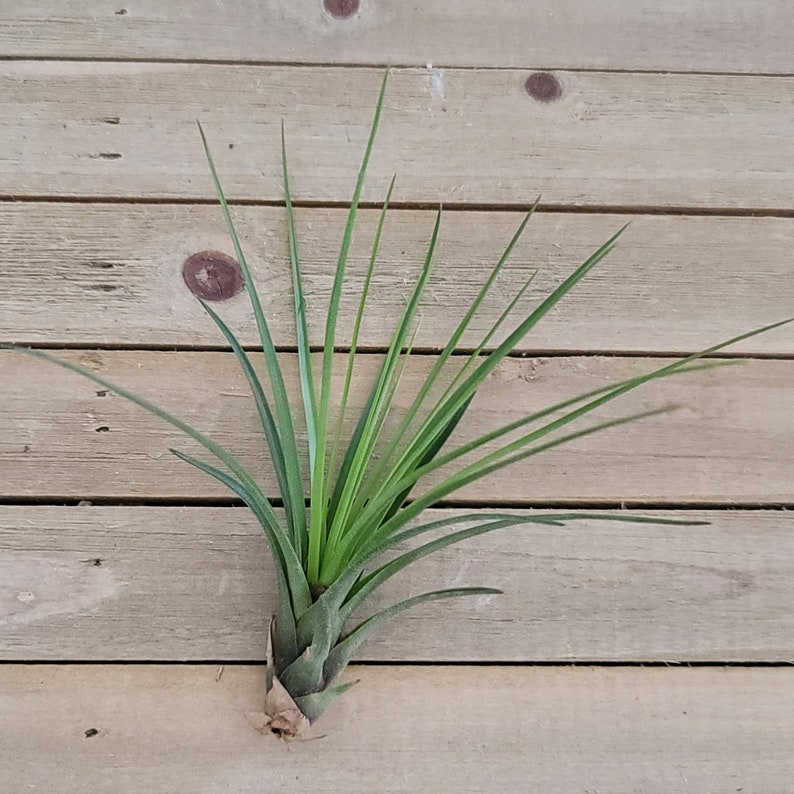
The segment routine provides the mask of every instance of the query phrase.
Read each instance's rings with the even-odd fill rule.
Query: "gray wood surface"
[[[791,747],[794,742],[794,675],[790,669],[555,669],[508,667],[353,668],[348,673],[362,681],[324,715],[312,734],[323,739],[285,744],[254,731],[245,713],[261,708],[264,674],[262,668],[226,667],[216,682],[218,667],[19,666],[7,669],[0,684],[0,710],[15,717],[0,727],[0,783],[5,791],[112,792],[279,792],[316,791],[325,794],[388,792],[594,792],[660,794],[789,794],[794,773]]]
[[[537,102],[524,91],[525,70],[429,70],[425,68],[394,71],[364,199],[381,200],[394,171],[399,175],[394,201],[430,203],[527,206],[541,193],[547,203],[572,206],[793,211],[794,185],[788,175],[794,155],[794,105],[780,99],[791,94],[794,77],[559,72],[563,96],[556,102]],[[280,199],[279,124],[285,118],[297,200],[346,201],[350,198],[381,81],[381,70],[50,61],[8,61],[0,68],[0,93],[12,111],[0,114],[0,195],[22,197],[209,198],[214,194],[196,129],[196,118],[204,122],[229,198]]]
[[[484,585],[502,588],[503,594],[426,605],[395,619],[363,646],[358,659],[385,661],[525,662],[530,661],[794,661],[794,519],[785,511],[721,511],[665,512],[657,515],[710,521],[708,526],[660,526],[584,520],[553,528],[526,525],[484,535],[415,563],[384,586],[367,609],[375,610],[420,592],[447,587]],[[117,660],[264,660],[266,622],[274,608],[274,582],[265,537],[245,508],[81,507],[5,506],[0,513],[0,661]],[[451,511],[431,511],[425,519],[450,515]]]
[[[453,497],[477,503],[612,503],[624,501],[678,504],[723,502],[790,503],[794,425],[791,397],[794,386],[794,363],[788,360],[749,360],[738,364],[659,380],[600,408],[593,422],[677,404],[678,410],[600,432],[530,458],[465,487]],[[0,440],[0,492],[4,497],[70,498],[200,498],[229,496],[221,485],[173,458],[167,451],[171,446],[195,453],[195,445],[170,426],[123,399],[107,394],[89,380],[16,352],[2,351],[0,366],[4,380],[0,422],[7,429]],[[274,483],[252,399],[232,353],[216,352],[86,351],[67,351],[68,357],[151,399],[210,435],[263,477],[271,494]],[[666,359],[593,358],[513,358],[505,360],[484,382],[449,444],[463,442],[567,398],[661,367]],[[429,355],[414,359],[406,370],[385,433],[408,407],[434,361]],[[348,407],[353,418],[367,396],[380,358],[361,355]],[[297,360],[293,354],[282,356],[289,388],[297,401]],[[339,354],[334,394],[341,394],[345,356]],[[436,472],[426,482],[438,482]]]
[[[461,345],[473,348],[535,268],[539,271],[519,310],[530,310],[618,228],[632,222],[617,247],[517,348],[521,351],[681,352],[698,350],[762,324],[794,315],[791,295],[794,218],[597,215],[540,212],[535,217]],[[203,249],[233,253],[218,206],[20,202],[0,204],[0,339],[24,343],[122,345],[220,345],[222,338],[185,286],[181,271],[185,258]],[[432,277],[415,343],[417,347],[438,348],[444,344],[523,217],[518,212],[446,212]],[[385,348],[425,257],[434,219],[433,211],[393,210],[387,222],[360,342],[367,348]],[[275,207],[236,207],[234,215],[278,345],[295,345],[284,209]],[[326,303],[346,215],[343,209],[301,208],[297,214],[312,340],[321,343]],[[348,344],[379,212],[367,209],[360,213],[339,318],[339,344]],[[256,343],[256,331],[246,295],[242,294],[216,307],[246,345]],[[745,341],[732,352],[759,354],[794,354],[794,330],[781,331]]]
[[[431,62],[446,66],[542,68],[628,69],[636,70],[793,73],[790,43],[794,32],[786,0],[764,0],[747,4],[736,0],[687,0],[616,0],[585,4],[577,0],[498,0],[485,4],[471,0],[435,0],[431,4],[402,0],[361,0],[358,14],[346,19],[335,19],[325,12],[321,0],[238,0],[220,7],[211,0],[160,3],[153,0],[108,3],[101,0],[25,0],[24,4],[5,3],[0,10],[0,56],[26,57],[219,60],[302,63],[422,65]]]
[[[233,360],[181,280],[183,259],[201,248],[230,251],[194,122],[203,121],[226,189],[236,215],[279,345],[293,344],[281,201],[280,122],[286,124],[314,338],[328,293],[331,270],[385,64],[395,65],[363,200],[381,202],[393,172],[399,174],[352,402],[360,404],[423,254],[438,203],[447,208],[443,236],[417,342],[424,353],[440,347],[517,224],[520,212],[542,193],[544,205],[472,331],[486,329],[534,267],[540,271],[523,306],[532,306],[629,217],[633,225],[618,248],[486,382],[458,434],[461,441],[539,407],[792,314],[794,16],[785,0],[613,0],[494,0],[361,0],[353,17],[335,20],[318,0],[27,0],[0,5],[0,340],[76,348],[66,355],[164,404],[234,450],[274,490],[251,402]],[[582,794],[793,794],[794,680],[791,669],[748,664],[794,662],[792,482],[794,471],[794,330],[786,328],[738,347],[742,364],[657,383],[599,413],[601,419],[675,403],[678,411],[579,440],[466,488],[457,498],[483,512],[486,505],[656,505],[664,515],[709,519],[709,526],[669,527],[582,520],[561,528],[519,527],[477,539],[420,562],[382,588],[371,608],[438,587],[497,585],[505,594],[425,606],[400,617],[365,645],[349,675],[363,680],[324,716],[311,742],[284,746],[256,732],[250,715],[263,705],[265,626],[273,607],[273,579],[264,537],[244,508],[205,505],[229,494],[168,455],[168,446],[196,451],[171,429],[79,377],[11,353],[0,353],[0,672],[0,791],[116,792],[578,792]],[[350,265],[354,282],[361,278],[377,215],[363,210]],[[247,344],[255,343],[251,313],[241,295],[218,307]],[[355,291],[343,296],[339,343],[350,340]],[[526,80],[539,71],[552,96],[546,103],[530,96]],[[425,354],[405,375],[411,395],[433,359]],[[608,666],[625,662],[705,662],[709,668]],[[513,662],[598,662],[598,667],[515,666]],[[283,354],[289,385],[297,397],[295,356]],[[117,501],[116,506],[65,506],[91,498]]]

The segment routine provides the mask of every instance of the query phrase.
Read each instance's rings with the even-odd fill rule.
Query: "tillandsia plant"
[[[566,431],[568,425],[643,384],[681,371],[716,365],[698,359],[784,323],[759,328],[647,373],[567,399],[448,449],[449,441],[483,382],[527,334],[614,247],[622,229],[609,239],[528,314],[519,318],[499,343],[495,342],[532,280],[528,279],[471,353],[449,362],[537,207],[530,209],[429,371],[405,413],[391,429],[386,422],[410,354],[421,300],[428,283],[441,222],[439,210],[421,273],[408,297],[371,389],[349,436],[343,431],[360,332],[394,179],[383,202],[354,322],[341,395],[331,396],[338,313],[358,206],[383,104],[388,73],[384,77],[341,244],[327,312],[319,373],[312,369],[307,317],[282,123],[281,152],[300,378],[300,398],[290,403],[276,347],[239,240],[203,130],[199,130],[222,211],[242,272],[260,337],[269,389],[234,333],[207,303],[201,302],[234,353],[249,384],[277,480],[282,512],[240,461],[201,432],[142,397],[88,370],[39,350],[14,348],[70,369],[142,407],[190,436],[214,458],[213,463],[172,448],[174,455],[224,484],[250,508],[267,536],[277,575],[277,606],[270,622],[264,721],[271,731],[285,737],[301,736],[333,700],[353,684],[337,682],[363,641],[388,618],[423,602],[501,591],[484,587],[442,589],[411,597],[357,622],[349,620],[384,582],[413,562],[443,548],[501,528],[529,523],[557,526],[580,518],[668,524],[700,523],[618,514],[476,512],[423,522],[420,517],[424,510],[471,482],[511,464],[590,433],[650,414],[638,414]],[[414,488],[429,475],[465,457],[468,461],[411,499]],[[296,429],[298,417],[306,432],[308,449],[302,455]],[[402,544],[432,532],[432,538],[403,549]],[[385,562],[378,560],[387,552],[397,553]]]

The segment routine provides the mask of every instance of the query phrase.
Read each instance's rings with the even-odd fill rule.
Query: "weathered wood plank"
[[[376,634],[362,649],[359,659],[386,661],[786,661],[794,658],[794,519],[782,511],[681,511],[671,515],[711,521],[709,526],[672,527],[582,520],[557,528],[527,525],[486,535],[422,560],[385,585],[367,608],[375,609],[428,589],[481,585],[500,587],[504,595],[435,604],[408,612]],[[264,660],[265,626],[274,606],[275,582],[263,533],[243,508],[65,507],[1,507],[0,513],[0,658],[6,661],[111,660]],[[453,511],[433,511],[436,518]]]
[[[113,4],[97,0],[26,0],[24,6],[4,5],[0,12],[0,55],[20,57],[145,58],[358,64],[376,63],[423,66],[429,61],[447,66],[615,69],[792,73],[790,43],[794,34],[789,6],[782,0],[769,0],[749,6],[736,0],[693,2],[618,0],[596,6],[577,0],[543,0],[529,4],[521,0],[502,0],[484,5],[473,0],[440,0],[424,5],[401,0],[360,3],[359,12],[348,19],[335,19],[324,11],[321,0],[262,0],[255,4],[239,2],[226,6],[221,14],[213,0],[160,4],[151,1]]]
[[[365,199],[381,200],[393,172],[400,173],[395,201],[527,205],[540,193],[550,204],[794,210],[794,187],[788,173],[794,157],[794,105],[779,100],[791,92],[793,78],[559,72],[563,96],[556,102],[537,102],[524,91],[525,70],[397,70],[392,78]],[[209,198],[214,194],[194,123],[197,117],[205,124],[230,198],[277,199],[281,196],[279,125],[286,118],[296,199],[347,201],[351,194],[380,84],[380,70],[122,63],[5,62],[0,71],[0,150],[0,194],[17,196]]]
[[[794,220],[775,218],[643,216],[538,213],[462,345],[473,348],[536,266],[540,270],[521,308],[534,306],[615,230],[632,221],[617,250],[553,313],[533,331],[519,351],[691,352],[791,313],[791,251],[794,246]],[[219,208],[212,206],[112,204],[0,203],[0,339],[29,343],[217,345],[223,340],[185,287],[180,270],[187,256],[207,248],[232,253]],[[444,346],[463,310],[438,311],[436,307],[460,307],[472,300],[520,221],[518,212],[447,212],[433,278],[415,345],[427,348]],[[409,284],[419,275],[434,220],[432,211],[391,212],[384,234],[370,309],[359,340],[367,348],[385,347],[401,313]],[[271,207],[237,207],[234,212],[278,345],[295,344],[284,210]],[[298,209],[298,221],[313,341],[321,343],[327,297],[346,215],[341,209]],[[360,213],[339,320],[339,342],[348,345],[378,213],[370,210]],[[246,344],[256,343],[256,329],[244,293],[224,303],[220,311]],[[794,354],[794,333],[781,332],[755,338],[734,349],[759,354]]]
[[[659,381],[600,409],[599,421],[672,404],[684,406],[671,413],[598,433],[518,463],[459,491],[456,498],[487,505],[507,501],[600,503],[622,501],[662,502],[675,504],[727,502],[786,503],[790,501],[794,426],[791,397],[794,386],[794,361],[753,361]],[[0,439],[0,485],[2,496],[152,498],[228,497],[224,488],[167,454],[170,446],[195,452],[194,446],[177,431],[124,400],[107,395],[88,380],[14,352],[4,351],[0,358],[3,381],[0,423],[6,430]],[[163,405],[235,452],[272,490],[274,481],[263,455],[263,440],[245,382],[231,353],[84,351],[67,355]],[[653,370],[664,359],[586,358],[508,359],[484,382],[452,442],[469,440],[531,412],[607,384]],[[412,399],[434,359],[424,355],[410,362],[389,421],[395,423]],[[364,401],[380,362],[376,356],[361,356],[349,407],[353,413]],[[297,363],[293,355],[283,356],[288,388],[297,396]],[[345,357],[340,355],[333,394],[341,394]]]
[[[746,794],[789,794],[794,771],[791,748],[794,737],[794,673],[785,669],[696,669],[390,668],[355,668],[362,682],[334,704],[312,732],[323,740],[284,744],[255,732],[244,713],[260,707],[265,676],[260,668],[227,667],[216,682],[216,667],[8,666],[0,686],[0,701],[4,715],[0,753],[0,780],[5,791],[54,790],[61,792],[259,792],[316,791],[325,794],[348,792],[440,792],[547,791],[681,794],[742,791]]]

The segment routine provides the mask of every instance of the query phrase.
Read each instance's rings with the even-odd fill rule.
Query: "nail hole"
[[[104,397],[108,395],[109,391],[107,390],[99,390],[95,392],[98,397]]]
[[[99,733],[98,729],[94,728],[90,728],[86,730],[85,729],[84,734],[86,738],[91,738],[95,736]]]
[[[122,154],[115,152],[101,152],[94,156],[94,159],[117,160],[122,158]]]
[[[102,559],[100,558],[92,558],[91,562],[93,567],[101,567],[102,563]]]
[[[95,427],[95,432],[102,433],[109,432],[110,430],[109,426],[101,426],[96,428]]]
[[[242,272],[238,263],[231,257],[223,253],[215,251],[202,251],[193,255],[186,260],[183,266],[183,278],[189,290],[199,298],[209,301],[217,301],[229,299],[239,292],[243,286]]]
[[[116,291],[120,288],[118,285],[104,284],[92,284],[88,285],[91,290],[95,291],[106,292],[111,292]]]
[[[118,125],[120,122],[120,117],[106,117],[102,119],[103,122],[110,125]]]
[[[127,15],[128,12],[126,8],[122,8],[116,11],[115,10],[115,15]]]
[[[554,74],[547,72],[535,72],[528,77],[525,83],[525,88],[528,94],[537,101],[546,103],[558,100],[562,94],[562,86],[558,79]]]
[[[342,18],[350,17],[358,12],[360,5],[359,0],[324,0],[323,4],[326,11],[331,15],[335,17]]]
[[[115,267],[113,263],[101,260],[91,260],[87,263],[89,267],[95,269],[111,269]]]

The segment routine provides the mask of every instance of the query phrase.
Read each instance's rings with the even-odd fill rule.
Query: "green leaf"
[[[203,128],[198,124],[199,131],[215,189],[235,252],[243,274],[246,290],[253,309],[265,359],[268,376],[271,382],[290,495],[289,503],[291,514],[289,520],[293,537],[297,537],[301,527],[306,527],[306,513],[301,470],[297,447],[297,440],[282,372],[267,321],[229,209]]]
[[[296,704],[303,714],[306,716],[310,723],[314,723],[327,708],[333,700],[343,694],[359,682],[359,679],[339,685],[328,687],[320,691],[305,696],[301,696],[294,698]]]
[[[368,534],[381,538],[426,507],[466,484],[524,458],[565,442],[613,425],[613,421],[604,423],[579,433],[573,433],[553,442],[535,447],[526,452],[510,455],[515,451],[581,417],[604,404],[651,380],[670,375],[695,361],[745,339],[794,321],[789,319],[748,332],[662,367],[644,375],[614,384],[603,394],[559,418],[487,455],[444,481],[406,508],[409,512],[405,515],[397,514],[374,532],[367,529],[373,527],[373,518],[409,486],[417,482],[424,476],[492,440],[540,416],[546,416],[551,408],[500,428],[424,465],[419,466],[401,480],[384,488],[378,497],[362,511],[355,526],[348,533],[340,553],[342,560],[350,560],[356,548],[365,542]],[[579,396],[559,405],[568,405],[578,402],[584,395]],[[617,420],[617,424],[649,414],[643,413],[633,417]],[[602,389],[586,395],[598,394]]]
[[[177,456],[209,473],[243,498],[258,518],[278,548],[282,550],[282,559],[288,572],[291,593],[297,614],[306,609],[311,602],[305,581],[301,566],[288,539],[288,534],[271,505],[256,482],[242,465],[229,453],[195,428],[135,393],[110,381],[94,372],[40,350],[20,347],[3,343],[0,347],[13,350],[57,365],[81,375],[126,399],[177,428],[196,441],[225,465],[235,475],[236,479],[221,471],[184,453],[173,451]]]
[[[316,395],[314,387],[311,363],[306,314],[306,307],[298,252],[293,205],[290,190],[284,124],[282,120],[281,135],[282,167],[285,199],[287,215],[290,257],[293,287],[297,340],[302,396],[307,430],[310,472],[314,470],[318,437]]]
[[[357,180],[337,263],[327,315],[323,353],[321,390],[317,425],[318,445],[315,464],[312,470],[311,499],[312,506],[307,569],[310,582],[315,583],[319,580],[322,547],[325,541],[325,514],[327,505],[326,462],[326,452],[331,391],[331,382],[337,320],[348,255],[352,239],[357,211],[370,157],[378,127],[384,100],[388,74],[388,70],[384,75],[367,144]]]
[[[428,465],[440,451],[459,423],[468,407],[474,395],[461,406],[442,433],[426,451],[423,457],[419,462],[419,468]],[[392,503],[385,512],[383,516],[378,516],[378,525],[395,515],[406,499],[412,489],[413,484],[409,484],[397,495]]]
[[[422,426],[415,434],[413,442],[409,444],[396,468],[400,473],[415,467],[422,458],[427,447],[433,444],[463,403],[470,399],[478,387],[536,324],[613,249],[619,237],[627,227],[625,225],[585,261],[513,330],[503,342],[496,347],[453,392],[436,407],[427,418]]]
[[[415,606],[432,601],[465,596],[486,595],[497,595],[503,592],[495,588],[479,587],[440,590],[430,592],[404,600],[373,615],[355,628],[333,648],[328,657],[325,667],[325,677],[326,685],[332,684],[348,664],[359,647],[370,634],[384,622],[394,616]]]
[[[248,381],[256,406],[267,443],[288,519],[293,519],[297,512],[292,509],[293,492],[291,488],[282,446],[277,427],[264,390],[247,353],[243,349],[235,336],[224,322],[205,301],[200,300],[201,305],[220,329],[233,351]],[[293,546],[298,557],[302,558],[305,544],[306,526],[294,526],[290,520],[291,535]]]
[[[333,476],[336,462],[355,364],[355,360],[362,321],[386,216],[396,178],[392,177],[380,214],[368,267],[359,301],[347,363],[345,378],[329,467],[329,476]],[[365,418],[371,410],[375,396],[373,387],[343,459],[339,475],[336,480],[329,507],[327,519],[329,526],[333,521],[341,494],[353,461],[353,452],[357,448],[364,430]]]
[[[365,523],[366,516],[362,516],[356,529],[350,533],[343,558],[345,563],[349,563],[357,551],[369,543],[378,543],[439,500],[469,483],[520,460],[593,433],[669,411],[672,406],[662,408],[635,414],[599,423],[589,427],[554,439],[545,443],[524,449],[507,458],[499,456],[498,451],[466,467],[430,489],[403,508],[391,518],[374,530],[369,530],[369,525]],[[379,501],[387,499],[390,494],[385,494]],[[372,509],[376,509],[381,505],[375,504]],[[525,447],[526,442],[518,446]],[[543,436],[542,429],[538,433]]]
[[[368,485],[360,490],[356,505],[359,509],[375,495],[387,472],[394,474],[402,470],[401,462],[394,462],[393,457],[415,419],[433,387],[438,380],[448,361],[457,348],[458,344],[482,305],[533,215],[540,201],[539,196],[522,221],[512,238],[440,354],[435,360],[430,372],[424,381],[403,419],[394,431],[391,440],[385,449],[380,460],[369,476]],[[451,385],[455,385],[470,363],[476,361],[481,351],[504,322],[535,276],[534,272],[491,328],[460,370]]]
[[[344,618],[348,617],[358,606],[386,581],[412,563],[439,550],[477,536],[504,528],[527,524],[536,524],[560,527],[571,521],[592,520],[661,525],[690,526],[708,525],[708,521],[669,519],[652,517],[603,513],[588,513],[584,512],[531,515],[499,514],[484,513],[471,515],[468,520],[482,521],[488,518],[487,522],[445,535],[402,554],[377,569],[361,580],[352,593],[341,612]],[[384,544],[365,555],[364,560],[368,562],[398,544],[430,531],[456,522],[455,518],[413,527],[388,539]],[[363,560],[355,560],[354,565],[361,565]]]
[[[273,524],[271,517],[272,510],[266,500],[260,498],[241,483],[224,472],[201,460],[175,449],[169,449],[174,455],[224,484],[230,490],[242,499],[259,521],[268,538],[277,567],[283,570],[292,602],[292,614],[298,616],[307,610],[311,604],[310,591],[300,562],[287,538]],[[278,618],[285,620],[285,616],[279,612]]]
[[[404,346],[414,317],[429,279],[433,256],[440,228],[441,214],[439,210],[424,264],[422,274],[416,283],[398,324],[373,391],[374,397],[369,411],[363,415],[363,429],[353,450],[351,465],[347,471],[328,541],[329,549],[323,564],[333,564],[335,551],[347,525],[357,491],[373,453],[384,412],[388,407],[386,399],[390,392],[389,388],[397,368],[401,352]],[[320,581],[328,585],[321,575]]]
[[[338,616],[329,609],[326,602],[319,601],[312,605],[312,611],[317,617],[313,627],[311,642],[294,662],[287,667],[279,676],[281,682],[294,698],[317,692],[324,688],[323,668],[331,647],[338,637],[341,627]],[[303,645],[299,633],[297,639],[299,649]]]

